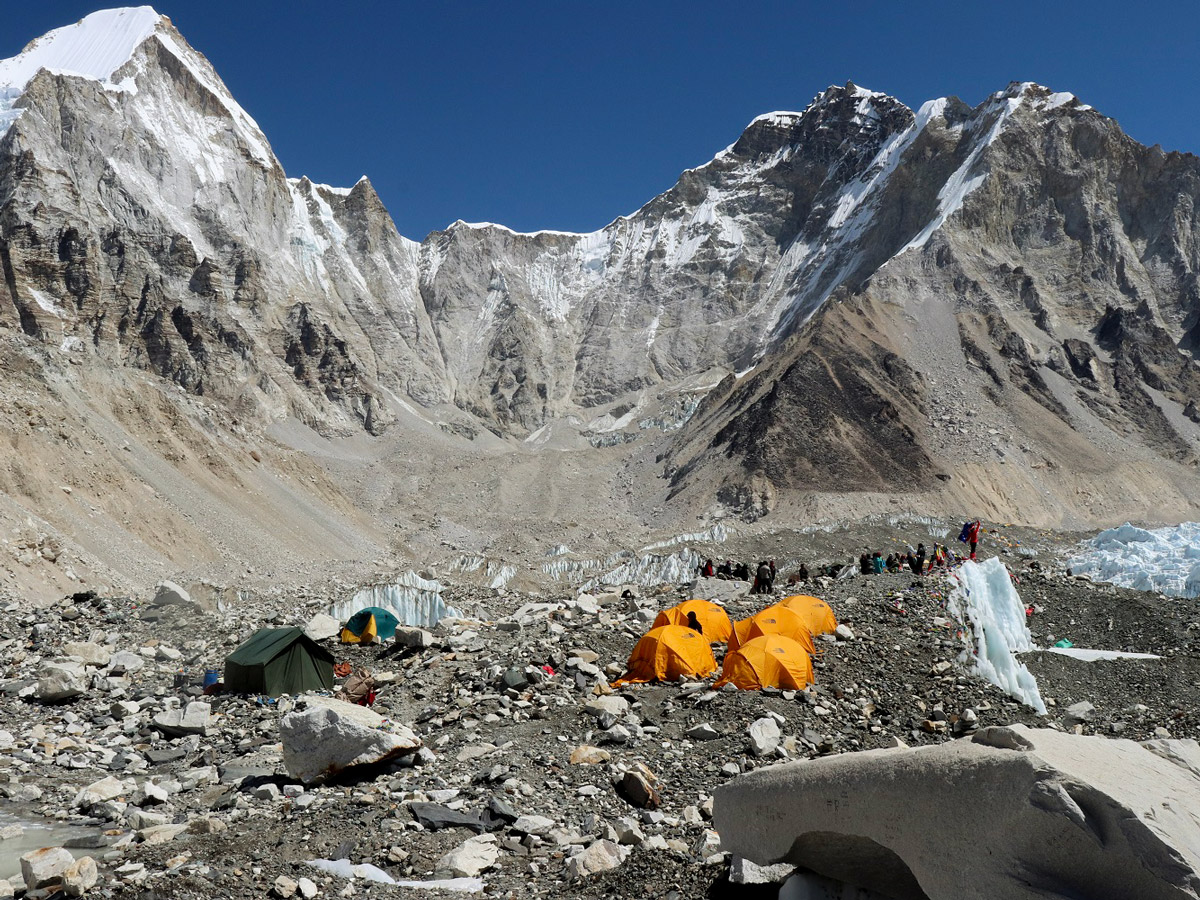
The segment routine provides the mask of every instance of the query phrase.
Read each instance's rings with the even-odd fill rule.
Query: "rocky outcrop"
[[[1144,743],[1078,736],[1017,725],[982,729],[971,739],[924,749],[883,750],[776,766],[744,776],[715,789],[714,820],[726,849],[762,865],[785,861],[898,900],[961,897],[966,878],[977,895],[1000,898],[1105,896],[1190,897],[1200,892],[1200,851],[1190,810],[1200,799],[1200,751],[1194,741],[1165,740]]]

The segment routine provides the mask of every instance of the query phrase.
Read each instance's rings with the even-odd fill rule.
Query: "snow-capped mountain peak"
[[[58,73],[75,75],[103,82],[128,61],[137,47],[153,34],[162,17],[150,5],[97,11],[71,25],[58,28],[31,42],[16,56],[0,62],[0,88],[20,91],[37,72],[43,69]]]

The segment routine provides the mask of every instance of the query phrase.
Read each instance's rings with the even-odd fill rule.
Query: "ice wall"
[[[687,548],[671,555],[642,554],[587,582],[581,586],[581,591],[589,591],[602,586],[614,586],[630,584],[648,587],[666,584],[677,584],[694,580],[697,576],[696,570],[703,558],[696,552]]]
[[[460,556],[450,567],[450,572],[459,572],[469,574],[482,573],[483,578],[487,581],[487,586],[494,589],[501,589],[507,586],[508,582],[515,576],[517,570],[513,566],[489,560],[481,556],[473,555],[471,556]]]
[[[460,613],[442,600],[441,594],[443,587],[439,582],[422,578],[409,571],[392,583],[363,587],[349,600],[334,604],[329,614],[343,621],[365,606],[376,606],[392,612],[403,625],[425,627],[431,627],[444,617],[459,617]]]
[[[1046,708],[1034,677],[1014,654],[1035,649],[1026,623],[1025,606],[1012,583],[1009,573],[999,558],[993,557],[981,563],[966,561],[953,574],[955,585],[949,600],[948,610],[963,626],[973,652],[964,653],[965,661],[970,661],[974,672],[1032,708],[1040,715],[1046,715]]]
[[[1132,589],[1158,592],[1169,596],[1190,598],[1200,596],[1200,523],[1183,523],[1178,526],[1149,530],[1127,524],[1103,531],[1081,545],[1080,550],[1067,561],[1073,572],[1090,576],[1093,580],[1107,582]]]
[[[729,531],[725,525],[718,523],[705,531],[683,534],[666,540],[651,544],[643,548],[641,552],[646,553],[654,550],[665,549],[682,544],[703,543],[724,543],[728,538]]]

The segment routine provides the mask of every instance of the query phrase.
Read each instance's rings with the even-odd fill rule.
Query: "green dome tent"
[[[341,642],[346,643],[370,643],[376,635],[381,642],[393,637],[399,622],[396,616],[389,611],[377,606],[370,606],[362,609],[348,619],[341,635]]]
[[[285,693],[296,694],[309,690],[332,690],[334,656],[307,636],[301,627],[285,628],[262,628],[255,632],[226,658],[224,683],[227,691],[237,693],[264,694],[275,697]]]

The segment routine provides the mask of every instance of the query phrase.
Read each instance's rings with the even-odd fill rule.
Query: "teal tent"
[[[356,636],[362,635],[368,628],[371,618],[374,617],[374,630],[380,641],[384,641],[393,637],[399,622],[395,615],[389,611],[377,606],[371,606],[362,609],[349,618],[346,623],[344,630]]]
[[[227,691],[237,693],[264,694],[275,697],[285,693],[296,694],[310,690],[332,690],[334,656],[305,635],[301,627],[263,628],[255,632],[226,658],[224,684]]]

